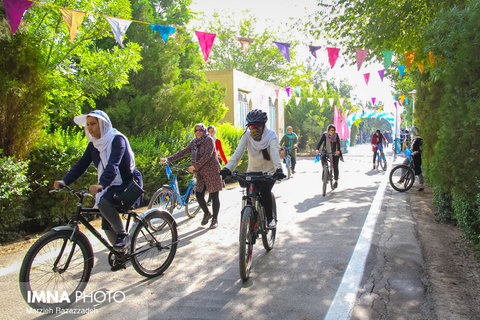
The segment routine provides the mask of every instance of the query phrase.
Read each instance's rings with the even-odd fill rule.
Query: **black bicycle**
[[[415,179],[415,173],[414,168],[413,159],[410,154],[408,157],[409,161],[408,165],[401,164],[394,167],[391,171],[389,176],[389,180],[391,187],[400,192],[404,192],[409,190],[413,186]]]
[[[326,154],[321,154],[320,157],[322,157],[322,167],[323,165],[322,178],[323,185],[322,188],[322,196],[326,195],[327,188],[327,184],[330,184],[331,189],[333,190],[333,164],[331,160],[331,158],[328,153],[324,153]]]
[[[89,280],[94,263],[94,255],[92,246],[86,235],[79,230],[79,223],[84,225],[109,251],[108,261],[113,271],[124,268],[129,260],[137,272],[143,276],[150,278],[161,274],[169,267],[173,260],[177,249],[177,226],[173,217],[166,210],[150,209],[139,215],[134,210],[126,210],[123,214],[127,215],[126,229],[130,235],[131,241],[126,251],[116,251],[110,244],[88,221],[85,216],[99,213],[99,209],[83,207],[84,196],[91,196],[86,189],[74,190],[66,186],[62,187],[73,193],[79,200],[76,211],[67,225],[56,227],[38,239],[26,253],[19,273],[20,288],[23,298],[33,309],[47,311],[65,307],[74,302],[81,295]]]
[[[269,252],[273,247],[275,242],[276,232],[276,228],[267,228],[268,224],[264,208],[260,201],[261,197],[259,191],[258,184],[266,181],[273,182],[277,180],[271,175],[264,174],[260,172],[241,173],[233,172],[232,178],[238,181],[241,187],[244,188],[242,200],[242,208],[239,239],[239,266],[240,276],[244,282],[249,278],[249,274],[251,269],[253,258],[253,247],[257,238],[261,235],[264,248]],[[273,219],[277,220],[275,197],[271,192],[272,202],[272,211]]]

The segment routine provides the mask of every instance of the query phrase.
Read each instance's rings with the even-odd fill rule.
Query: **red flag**
[[[199,41],[200,46],[203,54],[204,60],[207,61],[215,38],[217,34],[195,31],[195,33]]]
[[[338,59],[340,49],[338,48],[334,48],[328,47],[330,48],[327,48],[329,59],[329,63],[330,61],[331,68],[333,68],[335,64],[337,59]]]
[[[367,73],[363,74],[366,84],[367,85],[368,85],[370,73]]]
[[[30,6],[32,3],[31,1],[21,0],[3,0],[4,7],[7,19],[9,21],[11,28],[13,34],[15,34],[18,27],[22,19],[25,12]]]

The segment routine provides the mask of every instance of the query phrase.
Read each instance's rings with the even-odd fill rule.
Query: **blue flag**
[[[170,179],[171,171],[170,166],[169,168],[168,163],[166,166],[166,170],[167,178]]]
[[[320,156],[321,155],[317,154],[314,161],[316,163],[320,161]]]

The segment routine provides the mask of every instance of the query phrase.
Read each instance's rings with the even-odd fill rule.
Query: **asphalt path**
[[[387,172],[371,169],[372,154],[370,145],[362,145],[351,149],[340,164],[340,177],[338,189],[328,192],[324,198],[321,194],[321,166],[311,158],[299,158],[295,175],[291,178],[275,185],[273,191],[276,197],[278,216],[277,238],[273,250],[266,252],[260,241],[255,245],[253,265],[249,281],[243,282],[240,278],[238,268],[238,236],[242,194],[240,186],[231,186],[220,192],[221,205],[218,228],[211,230],[200,225],[202,214],[190,220],[179,210],[174,215],[178,224],[179,244],[175,258],[169,269],[161,276],[154,279],[144,279],[129,265],[126,270],[111,272],[107,260],[107,251],[94,240],[95,262],[93,272],[85,292],[87,297],[95,294],[101,298],[115,293],[119,301],[90,301],[74,304],[71,308],[87,314],[75,314],[45,315],[37,313],[25,304],[18,290],[18,272],[22,254],[13,255],[8,265],[0,269],[0,279],[2,286],[0,297],[1,319],[32,319],[36,318],[75,319],[86,319],[111,318],[114,313],[116,319],[320,319],[335,311],[349,318],[359,289],[357,285],[343,292],[342,285],[348,269],[363,270],[362,259],[355,262],[352,258],[359,249],[358,243],[364,236],[367,216],[372,212],[372,203],[376,195],[377,207],[381,208],[384,195],[378,187],[384,186]],[[364,256],[369,254],[370,242],[362,242]],[[358,284],[363,286],[367,281],[357,270]],[[376,261],[370,263],[370,270],[375,268]]]

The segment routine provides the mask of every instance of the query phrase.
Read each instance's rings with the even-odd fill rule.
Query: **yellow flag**
[[[435,57],[431,51],[429,53],[429,59],[432,70],[433,69],[435,65]]]
[[[64,21],[67,25],[69,29],[69,38],[71,43],[73,43],[75,37],[78,29],[82,22],[84,18],[85,14],[85,12],[76,11],[69,9],[63,8],[59,8],[62,14],[62,17]]]
[[[406,67],[407,71],[409,71],[413,64],[416,51],[406,51],[405,53]]]
[[[424,60],[423,60],[419,63],[420,62],[416,62],[416,64],[418,67],[419,71],[423,74],[424,68]]]
[[[400,99],[403,106],[404,101],[406,97],[406,95],[400,95]]]

